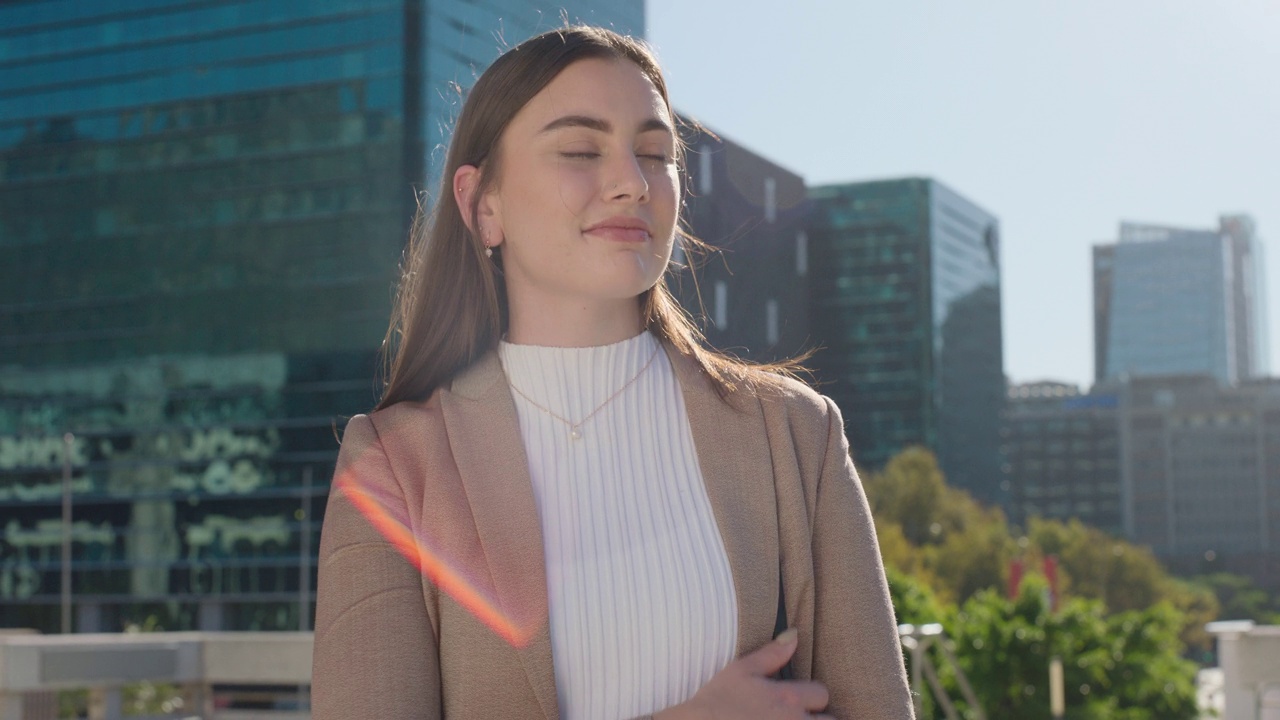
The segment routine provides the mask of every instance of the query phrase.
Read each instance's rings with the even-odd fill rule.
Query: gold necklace
[[[569,434],[572,439],[577,440],[582,438],[582,428],[593,417],[618,397],[641,377],[651,365],[661,350],[661,345],[658,346],[644,366],[631,379],[580,421],[575,423],[540,404],[509,381],[509,386],[518,394],[541,411],[569,426],[570,430]]]

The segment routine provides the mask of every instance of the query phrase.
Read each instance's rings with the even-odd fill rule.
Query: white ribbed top
[[[617,344],[583,349],[500,344],[499,353],[510,383],[534,402],[513,391],[543,533],[550,608],[550,632],[560,711],[563,718],[628,718],[657,711],[686,700],[733,658],[737,632],[737,606],[729,563],[702,478],[680,387],[667,357],[656,338],[647,332]],[[534,401],[577,424],[639,373],[653,359],[639,379],[582,426],[582,439],[572,439],[569,426],[536,407]]]

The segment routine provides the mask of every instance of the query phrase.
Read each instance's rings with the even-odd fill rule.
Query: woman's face
[[[531,311],[550,310],[563,303],[582,304],[632,300],[656,283],[664,271],[672,249],[679,189],[673,119],[656,88],[634,63],[623,60],[587,59],[570,64],[514,116],[500,140],[500,171],[488,201],[492,214],[480,220],[491,244],[500,244],[509,299]]]

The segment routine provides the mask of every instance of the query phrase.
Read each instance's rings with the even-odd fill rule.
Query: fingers
[[[798,643],[798,631],[793,628],[782,632],[771,642],[743,657],[738,661],[747,672],[752,675],[768,677],[784,667],[795,653]]]
[[[746,709],[748,716],[791,717],[799,710],[805,717],[830,718],[827,714],[819,714],[829,705],[829,692],[821,682],[792,680],[776,681],[771,677],[792,659],[798,646],[798,631],[789,629],[764,646],[732,663],[714,678],[695,699],[702,695],[710,704],[706,707],[735,708],[740,712]],[[738,717],[731,712],[729,716]]]
[[[823,684],[813,681],[783,681],[776,684],[779,690],[784,693],[788,704],[802,708],[807,711],[820,711],[825,709],[829,703],[829,692]]]

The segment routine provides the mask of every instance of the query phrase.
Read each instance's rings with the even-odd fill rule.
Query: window
[[[796,236],[796,272],[798,276],[803,276],[807,275],[808,267],[808,249],[807,234],[803,231],[799,231]]]
[[[727,328],[728,303],[727,290],[727,282],[717,280],[714,286],[714,323],[717,328],[723,330]]]
[[[777,301],[773,299],[769,299],[766,304],[766,343],[771,346],[777,344],[779,337],[779,330],[778,305]]]
[[[770,177],[766,177],[764,181],[764,212],[765,220],[771,223],[776,221],[776,182],[774,178]]]
[[[711,148],[705,145],[700,147],[698,151],[699,159],[698,182],[698,188],[701,195],[709,195],[712,191],[712,165]]]

